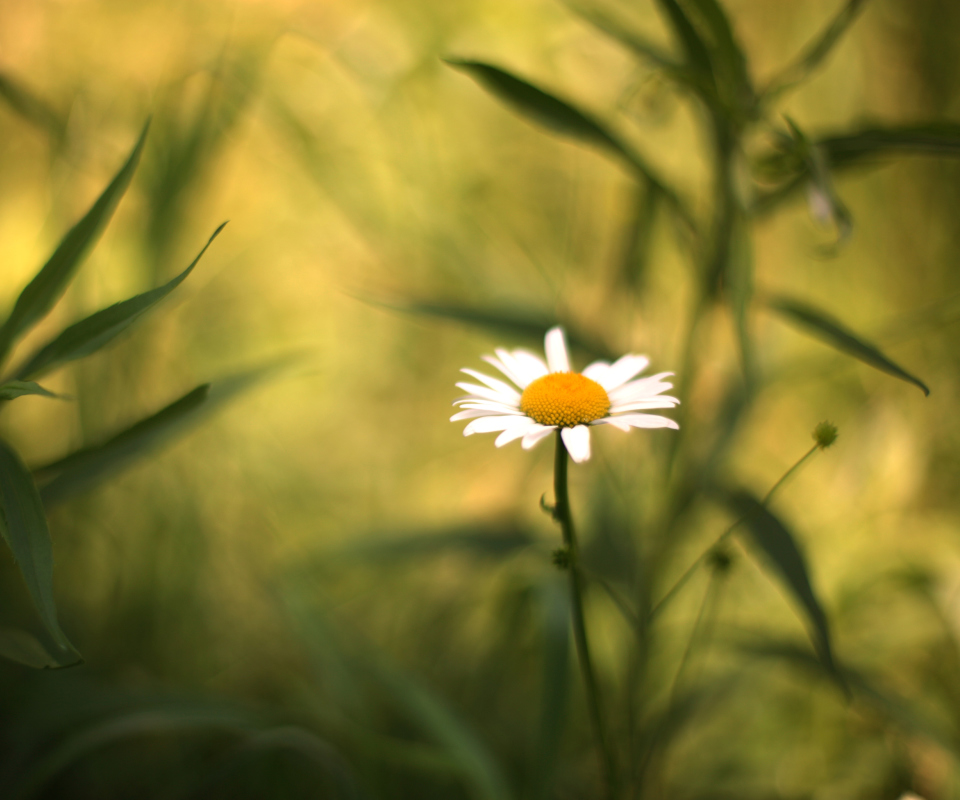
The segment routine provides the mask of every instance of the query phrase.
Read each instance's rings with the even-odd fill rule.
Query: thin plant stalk
[[[717,547],[727,540],[737,527],[745,521],[746,517],[741,517],[735,521],[707,548],[700,555],[687,569],[655,606],[650,610],[649,619],[653,619],[665,606],[686,584],[700,566]],[[813,446],[792,466],[782,476],[767,493],[761,502],[764,507],[768,504],[778,489],[782,487],[818,450],[823,449],[819,443]]]
[[[584,616],[583,595],[583,576],[579,564],[579,549],[572,518],[568,488],[568,453],[558,430],[556,437],[556,451],[554,481],[555,499],[554,516],[561,526],[563,539],[568,555],[567,570],[570,582],[572,623],[579,664],[584,681],[587,702],[605,775],[608,797],[612,800],[618,796],[618,772],[612,746],[607,736],[598,686],[591,659]]]

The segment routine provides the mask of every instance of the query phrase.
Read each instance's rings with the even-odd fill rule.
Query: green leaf
[[[946,157],[960,157],[960,125],[952,123],[931,123],[921,125],[890,127],[872,127],[849,133],[826,135],[812,140],[812,145],[821,153],[826,167],[833,173],[870,164],[881,163],[881,157],[896,155],[923,155]],[[758,194],[753,210],[757,216],[770,212],[809,182],[809,163],[801,162],[792,168],[801,170],[778,187]],[[775,153],[759,160],[758,167],[761,172],[766,170],[783,171],[784,154]]]
[[[36,352],[18,372],[20,378],[34,377],[70,361],[89,355],[107,344],[153,306],[169,294],[186,279],[207,249],[227,223],[223,223],[216,230],[196,257],[184,271],[164,285],[103,309],[65,329],[60,335]]]
[[[9,400],[26,395],[38,395],[47,397],[60,399],[62,397],[47,390],[35,382],[18,380],[14,380],[0,384],[0,401],[5,400]]]
[[[523,116],[554,132],[602,147],[633,164],[633,156],[619,139],[589,115],[565,101],[498,67],[481,62],[455,59],[444,59],[447,64],[468,74],[485,88],[512,107]]]
[[[210,384],[203,384],[152,415],[138,422],[99,445],[84,448],[34,472],[41,484],[40,494],[43,504],[49,507],[75,493],[86,489],[126,467],[128,463],[157,447],[166,439],[179,431],[181,427],[207,400]]]
[[[656,0],[658,4],[667,17],[670,25],[680,44],[684,53],[687,66],[703,85],[710,87],[712,93],[716,93],[716,83],[713,69],[713,65],[707,45],[681,5],[675,0]]]
[[[75,663],[81,659],[59,626],[53,592],[53,562],[52,545],[42,502],[29,472],[13,449],[0,439],[0,499],[3,511],[2,533],[13,553],[41,620],[52,637],[57,648],[55,655],[58,664]]]
[[[769,83],[762,93],[763,103],[771,103],[783,94],[803,82],[825,60],[853,22],[864,5],[866,0],[848,0],[830,23],[794,62],[789,65]]]
[[[665,197],[685,225],[692,231],[696,231],[696,220],[676,191],[667,185],[642,158],[615,135],[585,112],[500,68],[480,62],[445,58],[446,63],[467,73],[485,88],[529,119],[552,131],[599,147],[604,151],[620,158],[637,174]]]
[[[811,637],[818,654],[825,667],[834,675],[839,677],[833,657],[828,620],[812,588],[805,560],[792,534],[779,518],[750,493],[744,490],[735,490],[726,493],[726,502],[737,515],[742,518],[741,523],[747,527],[752,539],[773,564],[791,593],[800,604],[811,626]]]
[[[76,493],[87,490],[125,468],[135,460],[148,454],[183,433],[205,416],[285,367],[291,359],[287,359],[262,367],[252,369],[199,386],[159,411],[123,430],[101,444],[85,447],[55,462],[36,469],[33,473],[41,485],[40,494],[44,504],[50,507]]]
[[[837,349],[883,372],[915,385],[927,395],[931,392],[925,383],[890,360],[875,346],[861,339],[840,322],[808,304],[785,297],[775,297],[768,300],[769,307],[790,322],[812,333]]]
[[[0,72],[0,96],[16,113],[29,122],[41,128],[45,129],[57,139],[63,137],[66,127],[65,122],[61,115],[46,102],[11,76]]]
[[[743,51],[736,39],[728,18],[721,5],[715,0],[690,0],[692,6],[696,8],[704,22],[704,26],[710,33],[710,52],[719,84],[725,87],[730,102],[733,108],[743,111],[749,110],[754,102],[755,94],[749,74],[747,60]]]
[[[56,648],[47,647],[35,636],[25,631],[8,627],[0,628],[0,657],[36,669],[53,669],[76,665],[82,663],[75,654],[71,654],[66,660]]]
[[[96,241],[110,218],[131,180],[144,145],[149,125],[149,121],[123,166],[87,213],[65,236],[53,254],[39,272],[20,294],[10,315],[0,328],[0,361],[4,358],[14,342],[48,312],[65,290],[70,279],[86,254]]]

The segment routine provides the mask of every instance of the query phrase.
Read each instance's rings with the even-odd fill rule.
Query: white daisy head
[[[495,445],[499,447],[520,438],[524,449],[530,449],[553,431],[558,429],[568,452],[576,463],[590,458],[590,425],[610,424],[624,432],[634,428],[679,428],[678,424],[669,418],[644,412],[675,407],[680,400],[660,394],[673,386],[663,379],[673,373],[662,373],[643,378],[636,378],[650,364],[646,356],[627,354],[611,364],[604,361],[593,362],[581,373],[571,371],[563,330],[557,326],[546,333],[545,340],[546,361],[524,349],[509,351],[497,348],[495,356],[483,356],[484,360],[502,373],[513,385],[468,368],[461,370],[481,383],[460,382],[457,386],[469,393],[453,402],[461,409],[450,421],[471,419],[463,434],[499,432]]]

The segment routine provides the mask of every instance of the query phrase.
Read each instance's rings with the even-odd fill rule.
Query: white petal
[[[669,396],[657,396],[627,403],[611,403],[610,414],[632,411],[673,408],[679,404],[679,400]]]
[[[601,382],[601,377],[605,375],[610,368],[610,364],[608,362],[600,360],[592,363],[583,370],[582,374],[586,377],[599,383]]]
[[[623,431],[627,431],[632,427],[653,429],[658,428],[668,428],[679,429],[679,425],[673,420],[662,416],[647,414],[626,414],[622,415],[606,417],[598,420],[593,424],[610,424]]]
[[[545,352],[550,372],[570,372],[570,367],[569,360],[563,330],[559,327],[554,327],[548,331],[545,337]]]
[[[498,355],[502,357],[498,358],[488,355],[480,356],[483,360],[492,365],[518,386],[523,387],[519,376],[513,368],[513,359],[505,350],[497,350]],[[509,360],[504,360],[504,356]]]
[[[672,375],[674,373],[666,372],[629,382],[609,392],[611,402],[630,402],[657,395],[673,387],[671,383],[663,381],[662,378]]]
[[[518,375],[524,382],[522,385],[524,388],[533,381],[549,373],[549,371],[546,364],[537,356],[525,350],[517,349],[512,354]]]
[[[489,408],[476,405],[478,406],[466,406],[451,417],[449,421],[459,421],[484,416],[524,416],[521,412],[505,411],[498,408]]]
[[[528,425],[530,421],[529,418],[520,416],[485,416],[473,420],[464,428],[464,436],[468,436],[476,433],[486,433],[505,430],[516,425]]]
[[[493,389],[465,382],[458,382],[456,386],[474,395],[479,399],[481,398],[510,405],[516,405],[519,399],[514,392],[513,395],[506,395]]]
[[[533,447],[554,430],[557,426],[546,426],[535,424],[524,436],[522,442],[523,449],[528,450]]]
[[[492,378],[474,370],[464,367],[461,371],[479,380],[491,389],[500,393],[505,396],[514,398],[517,403],[520,399],[520,394],[512,387],[500,380]]]
[[[622,357],[612,364],[609,368],[597,381],[603,388],[609,392],[621,386],[641,372],[649,365],[649,360],[646,356],[629,354]]]
[[[499,448],[510,442],[527,435],[535,427],[539,425],[531,419],[528,425],[515,425],[506,429],[499,435],[495,441],[495,446]]]
[[[575,463],[582,463],[589,459],[591,454],[590,445],[590,435],[588,427],[584,425],[578,425],[572,428],[563,428],[561,431],[561,436],[568,452]]]
[[[480,399],[465,398],[457,401],[453,404],[459,406],[461,410],[472,409],[478,409],[501,414],[515,414],[519,415],[523,413],[514,406],[509,406],[501,403],[497,403]]]

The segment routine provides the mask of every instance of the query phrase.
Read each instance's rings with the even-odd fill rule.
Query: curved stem
[[[584,681],[588,706],[606,779],[608,797],[612,800],[618,796],[618,778],[616,762],[612,748],[606,734],[598,687],[589,650],[583,607],[583,578],[579,563],[579,552],[569,500],[567,476],[568,454],[558,429],[556,437],[556,449],[554,483],[555,495],[554,515],[561,527],[564,542],[569,554],[568,572],[570,581],[572,622],[578,658]]]

